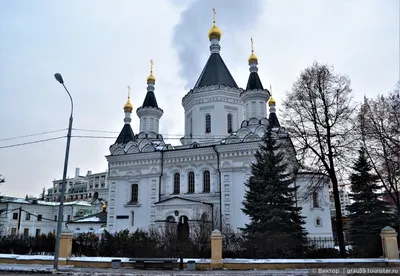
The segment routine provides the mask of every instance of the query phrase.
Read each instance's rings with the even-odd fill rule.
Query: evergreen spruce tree
[[[296,207],[296,202],[295,195],[297,188],[293,185],[294,179],[291,173],[287,171],[288,167],[284,154],[280,149],[280,145],[272,136],[271,128],[265,134],[263,138],[263,144],[261,144],[255,155],[256,161],[252,164],[251,169],[252,175],[245,184],[248,189],[245,194],[242,211],[250,217],[250,223],[245,225],[244,232],[248,240],[253,240],[261,246],[259,242],[268,240],[273,243],[264,244],[263,247],[278,247],[283,248],[284,244],[293,248],[303,248],[307,242],[307,233],[304,228],[304,217],[300,216],[301,207]],[[258,252],[258,257],[263,254]]]
[[[360,257],[379,257],[382,253],[381,239],[379,235],[381,229],[387,226],[392,226],[395,220],[395,218],[386,203],[379,199],[380,195],[379,191],[382,187],[378,186],[378,177],[371,173],[372,168],[368,161],[365,149],[361,148],[359,151],[359,156],[353,167],[354,173],[350,175],[351,187],[351,192],[350,197],[354,202],[345,208],[350,212],[348,216],[349,220],[347,228],[347,233],[350,241],[352,242],[354,254]]]

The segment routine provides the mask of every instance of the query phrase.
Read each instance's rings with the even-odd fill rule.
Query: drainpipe
[[[161,182],[163,174],[163,161],[164,151],[161,151],[161,172],[159,178],[159,196],[158,201],[162,200],[161,199]]]
[[[216,148],[216,146],[213,146],[213,148],[217,155],[217,163],[218,179],[220,192],[219,192],[220,210],[220,229],[218,230],[222,231],[222,189],[221,180],[220,163],[220,155]]]

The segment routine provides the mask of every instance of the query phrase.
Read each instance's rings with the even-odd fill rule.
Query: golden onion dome
[[[150,82],[155,82],[156,79],[155,78],[153,74],[152,75],[152,71],[147,79],[148,84]]]
[[[124,106],[124,111],[127,112],[132,112],[133,108],[133,106],[130,101],[130,97],[128,97],[128,99],[125,105]]]
[[[253,38],[251,38],[251,54],[249,58],[248,59],[249,64],[251,62],[258,62],[258,58],[257,57],[254,53]]]
[[[222,36],[222,31],[216,26],[215,21],[213,25],[210,29],[208,33],[208,35],[209,39],[214,38],[216,38],[220,40]]]
[[[272,105],[270,104],[276,104],[276,103],[272,96],[271,95],[269,100],[268,103],[268,104]]]
[[[153,60],[150,60],[150,74],[148,78],[147,79],[147,83],[155,83],[155,79],[156,80],[153,74],[153,64],[154,66]]]
[[[252,51],[252,52],[249,58],[248,57],[248,62],[258,62],[258,58],[257,57],[254,53],[254,51]]]

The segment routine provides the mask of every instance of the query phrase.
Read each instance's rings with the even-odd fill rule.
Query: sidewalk
[[[168,276],[176,275],[199,276],[209,275],[218,276],[226,276],[231,275],[235,276],[248,275],[260,276],[264,275],[279,276],[285,275],[296,276],[304,276],[309,275],[309,269],[289,270],[264,270],[256,271],[258,270],[242,271],[225,270],[219,271],[182,271],[176,270],[172,271],[162,270],[138,270],[127,268],[116,269],[106,268],[76,268],[69,266],[60,266],[59,271],[53,272],[53,267],[48,265],[32,265],[10,264],[0,264],[0,276],[5,274],[10,275],[37,274],[41,274],[69,276],[89,276],[93,275],[98,276],[111,276],[115,275],[120,276],[151,276],[155,275]]]

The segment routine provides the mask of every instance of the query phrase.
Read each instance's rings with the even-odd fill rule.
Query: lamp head
[[[56,73],[54,76],[59,83],[62,84],[64,83],[63,79],[60,73]]]

